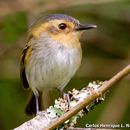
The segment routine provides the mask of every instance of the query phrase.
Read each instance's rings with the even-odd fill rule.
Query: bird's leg
[[[35,95],[36,103],[36,116],[38,114],[40,110],[39,107],[39,96],[37,95]]]

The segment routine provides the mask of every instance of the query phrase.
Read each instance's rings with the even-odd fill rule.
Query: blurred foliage
[[[24,12],[18,12],[18,13],[6,16],[4,18],[1,23],[1,31],[0,29],[1,33],[0,31],[1,34],[0,39],[1,37],[0,42],[7,43],[12,43],[12,44],[18,40],[18,37],[19,39],[22,35],[23,34],[24,34],[27,29],[27,14]]]
[[[83,62],[77,74],[71,81],[65,89],[66,92],[74,87],[80,89],[88,84],[88,82],[95,80],[105,80],[111,77],[122,68],[129,63],[130,59],[130,0],[122,2],[117,2],[94,4],[85,4],[68,7],[62,9],[50,10],[41,14],[58,13],[65,13],[71,15],[75,17],[85,24],[86,20],[89,23],[93,23],[98,25],[98,29],[88,31],[83,35],[82,40],[83,53],[84,57]],[[25,12],[16,12],[9,15],[5,16],[0,19],[0,86],[1,92],[0,97],[1,101],[0,108],[0,120],[1,118],[0,127],[1,130],[6,130],[11,129],[19,125],[29,119],[24,113],[24,109],[28,93],[23,90],[19,76],[19,61],[20,53],[22,49],[25,44],[25,35],[27,31],[28,25],[28,19],[30,16],[31,12],[23,11]],[[92,123],[101,122],[109,120],[109,123],[130,123],[129,115],[130,117],[130,100],[129,96],[130,86],[130,77],[118,83],[116,87],[109,92],[105,100],[102,104],[97,106],[84,117],[79,120],[78,126],[84,127],[86,123]],[[109,113],[113,118],[103,118],[105,112],[110,106],[111,103],[114,106],[106,113],[106,117]],[[116,114],[115,110],[120,113],[124,113],[116,120]],[[117,104],[113,103],[115,99],[117,102]],[[125,107],[124,112],[122,108],[122,107]],[[116,95],[119,97],[116,99]],[[111,115],[114,111],[115,113]]]
[[[2,130],[6,129],[5,130],[11,129],[18,125],[19,123],[20,122],[24,122],[22,121],[26,119],[26,118],[24,114],[24,109],[25,103],[24,101],[26,100],[25,95],[22,91],[22,87],[23,86],[19,87],[20,86],[18,81],[14,80],[4,79],[0,79],[0,86],[2,94],[0,94],[1,103],[0,106],[0,117],[1,121],[0,125],[0,129]]]

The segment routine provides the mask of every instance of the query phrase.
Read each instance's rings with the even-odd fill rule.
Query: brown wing
[[[29,86],[26,76],[25,69],[26,59],[28,56],[28,54],[27,54],[30,49],[30,46],[26,46],[22,53],[21,59],[20,62],[20,75],[24,88],[27,89],[29,88]]]

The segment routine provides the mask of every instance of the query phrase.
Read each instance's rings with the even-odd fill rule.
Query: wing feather
[[[30,50],[30,46],[26,46],[23,51],[22,54],[20,62],[20,75],[24,88],[27,89],[29,88],[29,86],[26,76],[25,68],[26,62],[26,60],[29,55],[30,54],[28,54]]]

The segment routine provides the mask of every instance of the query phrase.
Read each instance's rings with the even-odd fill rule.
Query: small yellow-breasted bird
[[[35,114],[40,110],[41,110],[41,105],[46,99],[41,100],[41,96],[43,92],[47,92],[50,88],[51,89],[55,88],[61,91],[63,91],[64,88],[70,80],[72,78],[79,67],[81,63],[82,55],[82,51],[79,39],[80,39],[81,35],[84,30],[91,29],[96,27],[96,25],[88,24],[81,24],[79,21],[72,17],[64,14],[52,14],[42,18],[30,27],[28,35],[28,39],[27,44],[23,50],[20,64],[21,66],[20,72],[22,81],[25,89],[31,88],[32,92],[34,92],[30,95],[30,99],[28,104],[27,105],[26,109],[26,113],[30,115]]]

